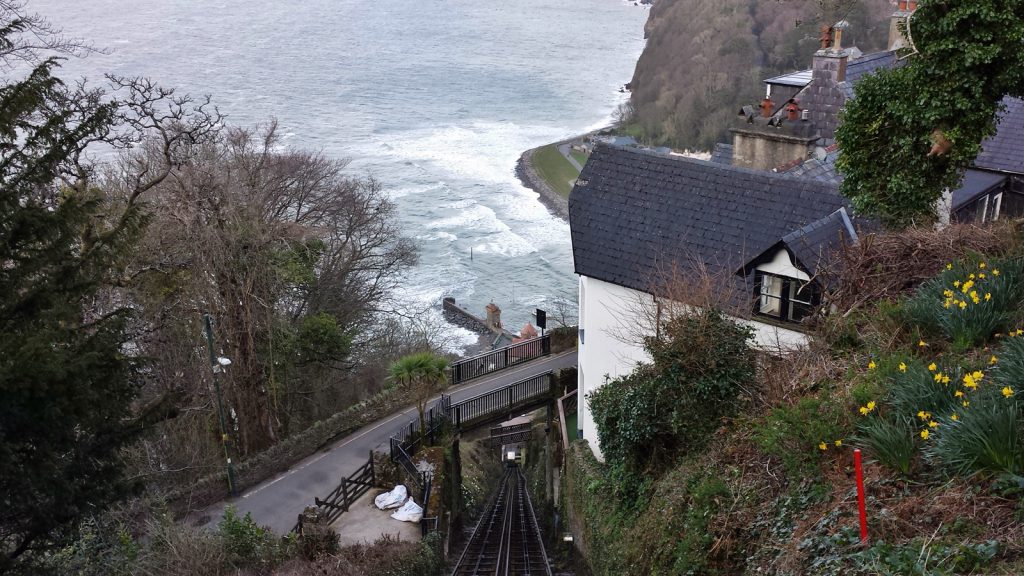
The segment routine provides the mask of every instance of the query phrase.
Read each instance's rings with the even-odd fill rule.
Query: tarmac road
[[[298,463],[288,470],[251,488],[243,494],[215,504],[201,511],[191,513],[188,517],[189,524],[214,528],[222,516],[226,505],[234,505],[241,516],[249,512],[258,525],[271,527],[277,534],[285,534],[292,529],[300,512],[308,505],[313,505],[315,497],[324,497],[337,486],[341,478],[350,474],[366,462],[370,450],[388,451],[389,437],[417,417],[416,407],[411,407],[371,423]],[[540,359],[446,390],[455,403],[548,371],[577,365],[577,351],[573,350]]]

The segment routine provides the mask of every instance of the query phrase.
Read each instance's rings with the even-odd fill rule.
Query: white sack
[[[391,515],[391,517],[397,520],[411,522],[419,522],[423,515],[423,509],[419,506],[410,498],[401,508]]]
[[[403,485],[397,485],[392,491],[383,493],[377,496],[374,501],[375,505],[381,510],[396,508],[402,505],[408,497],[408,493],[407,488]]]

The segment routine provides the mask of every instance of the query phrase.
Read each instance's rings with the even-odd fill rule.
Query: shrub
[[[1020,276],[1024,270],[1019,259],[1008,259],[989,262],[974,260],[962,260],[949,265],[939,276],[922,284],[914,296],[909,299],[905,307],[909,318],[926,330],[944,335],[957,346],[965,349],[988,341],[994,333],[1008,327],[1024,297],[1024,282]]]
[[[588,396],[602,451],[611,466],[620,465],[624,477],[657,476],[681,455],[702,447],[711,433],[720,426],[722,418],[733,414],[742,385],[752,381],[754,374],[753,356],[747,345],[752,333],[726,318],[717,311],[706,309],[692,311],[669,320],[660,336],[647,339],[645,347],[655,362],[650,365],[640,365],[632,374],[609,382]]]
[[[871,456],[884,465],[906,476],[910,475],[917,449],[914,438],[914,423],[912,419],[898,414],[872,415],[865,419],[859,427],[858,441],[864,444]]]
[[[236,567],[253,567],[274,566],[290,554],[292,540],[281,540],[268,528],[258,526],[249,513],[239,519],[234,506],[228,506],[218,526],[218,533],[222,540],[229,562]]]

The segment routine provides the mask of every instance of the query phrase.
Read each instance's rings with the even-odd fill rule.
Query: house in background
[[[569,198],[569,215],[575,270],[579,277],[579,391],[584,397],[609,380],[629,374],[637,363],[649,360],[637,337],[647,319],[639,317],[644,309],[656,309],[671,293],[672,270],[697,264],[710,272],[751,316],[742,321],[754,329],[756,347],[776,352],[806,345],[808,338],[800,323],[819,302],[823,291],[821,269],[831,251],[844,242],[857,242],[862,228],[837,190],[842,177],[834,169],[838,152],[833,138],[840,108],[853,96],[856,80],[881,68],[899,65],[894,51],[866,55],[841,47],[842,22],[822,41],[827,44],[815,54],[811,69],[766,80],[767,95],[759,110],[745,106],[730,144],[718,145],[709,162],[606,144],[595,147]],[[983,144],[983,150],[957,190],[947,192],[944,212],[951,219],[983,222],[1024,213],[1024,101],[1007,98],[997,134]],[[601,456],[589,404],[581,402],[579,426],[597,456]],[[898,21],[911,14],[917,2],[903,2],[893,18],[891,47],[899,47]]]

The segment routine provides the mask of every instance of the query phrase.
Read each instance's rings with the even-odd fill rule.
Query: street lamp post
[[[230,444],[230,437],[228,433],[222,399],[220,383],[220,374],[223,369],[215,354],[211,318],[209,314],[204,314],[204,325],[215,390],[221,431],[221,436],[226,462],[229,491],[231,495],[235,495],[235,477],[233,463],[229,452]]]

